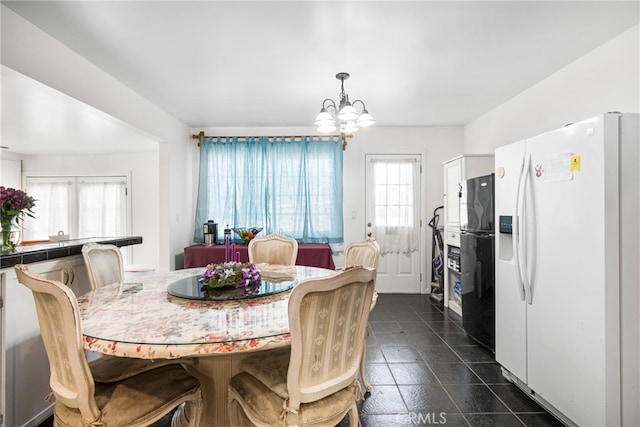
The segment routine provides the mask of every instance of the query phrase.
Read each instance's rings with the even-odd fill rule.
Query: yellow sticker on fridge
[[[571,172],[576,171],[580,171],[580,155],[574,155],[571,157],[571,161],[570,168]]]

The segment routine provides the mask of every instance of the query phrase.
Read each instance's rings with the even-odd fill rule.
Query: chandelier
[[[336,75],[336,79],[341,80],[341,90],[338,103],[328,98],[323,101],[321,109],[314,122],[317,127],[317,131],[323,133],[328,133],[333,132],[339,129],[343,143],[343,149],[346,149],[347,142],[345,138],[349,137],[361,127],[367,127],[373,125],[375,122],[374,118],[369,114],[362,100],[356,100],[350,103],[349,95],[345,93],[344,86],[344,81],[351,76],[345,72],[341,72]],[[354,106],[358,103],[362,105],[362,109],[359,113]]]

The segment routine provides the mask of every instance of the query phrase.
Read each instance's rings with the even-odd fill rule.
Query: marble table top
[[[116,356],[150,359],[162,358],[166,359],[221,354],[288,345],[289,331],[287,308],[290,291],[258,298],[226,301],[202,301],[179,298],[168,294],[167,287],[176,280],[203,273],[205,268],[193,268],[138,278],[134,282],[116,283],[99,288],[78,298],[84,344],[85,349]],[[300,266],[295,266],[298,283],[306,278],[321,277],[337,273],[332,270]]]

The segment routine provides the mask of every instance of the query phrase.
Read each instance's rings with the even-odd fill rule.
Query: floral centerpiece
[[[241,289],[246,297],[258,291],[260,284],[260,273],[256,266],[250,263],[229,262],[218,264],[209,264],[200,280],[202,284],[201,291],[207,295],[216,293],[222,289]]]
[[[22,190],[0,186],[0,205],[1,207],[0,222],[2,237],[2,253],[11,253],[15,251],[15,245],[13,241],[11,228],[13,223],[18,224],[25,219],[25,215],[33,218],[33,209],[35,205],[35,201],[32,197],[28,195]]]

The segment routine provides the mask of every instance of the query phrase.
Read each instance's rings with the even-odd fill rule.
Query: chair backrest
[[[351,267],[360,266],[377,269],[380,253],[380,248],[377,242],[372,239],[367,239],[367,240],[349,243],[346,247],[344,257],[345,260],[344,265],[345,269]]]
[[[61,282],[45,279],[28,270],[27,265],[17,264],[15,268],[18,281],[31,290],[33,295],[40,329],[50,366],[50,386],[58,402],[73,408],[78,408],[82,415],[83,419],[89,423],[99,418],[100,412],[94,399],[95,387],[94,380],[84,353],[78,305],[74,293]]]
[[[83,256],[86,266],[92,290],[111,283],[122,283],[124,280],[124,269],[122,255],[119,248],[115,245],[91,243],[88,243],[83,246],[82,251]]]
[[[250,263],[264,263],[286,265],[295,265],[298,251],[298,244],[296,240],[276,233],[260,238],[255,238],[250,241],[248,247],[248,255]]]
[[[375,270],[367,268],[355,268],[328,277],[304,280],[294,287],[291,293],[288,305],[289,320],[291,337],[291,353],[287,381],[290,408],[298,408],[300,403],[315,401],[343,389],[356,381],[364,347],[367,325],[374,288]]]

